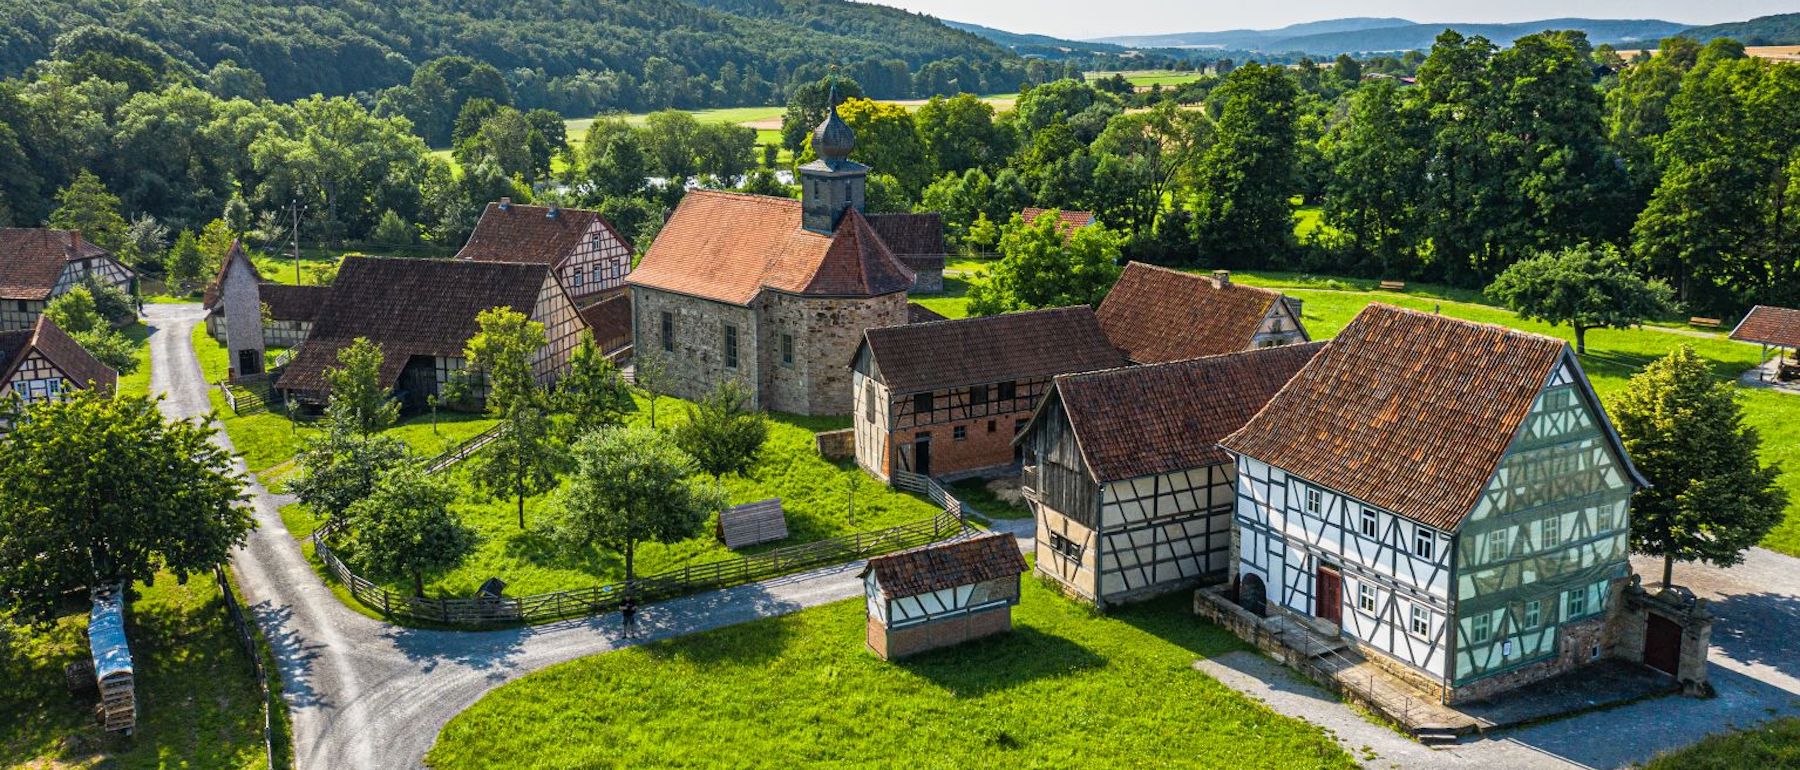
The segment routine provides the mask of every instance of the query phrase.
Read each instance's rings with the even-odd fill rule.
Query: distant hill
[[[1748,21],[1727,23],[1694,28],[1684,31],[1681,35],[1704,41],[1720,37],[1729,37],[1750,46],[1800,45],[1800,12],[1754,18]]]
[[[1045,35],[1015,33],[975,24],[948,20],[943,20],[943,24],[951,28],[967,32],[1009,49],[1022,56],[1039,56],[1047,58],[1063,58],[1074,55],[1115,55],[1129,51],[1126,47],[1105,42],[1075,41]]]
[[[1480,35],[1503,45],[1523,36],[1549,29],[1577,29],[1586,32],[1593,44],[1638,45],[1682,32],[1684,25],[1658,20],[1611,20],[1564,18],[1505,24],[1447,23],[1422,23],[1390,18],[1350,18],[1296,25],[1275,30],[1238,30],[1164,35],[1109,37],[1095,41],[1134,46],[1148,45],[1178,47],[1236,48],[1268,53],[1301,52],[1317,56],[1333,56],[1339,53],[1381,52],[1428,49],[1437,35],[1449,27],[1467,36]]]

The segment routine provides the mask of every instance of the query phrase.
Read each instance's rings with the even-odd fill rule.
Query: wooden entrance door
[[[1318,569],[1316,577],[1315,616],[1341,626],[1341,601],[1342,583],[1341,574],[1336,567],[1322,564]]]
[[[930,476],[930,434],[919,434],[915,437],[914,450],[914,472],[922,476]]]
[[[1682,631],[1679,625],[1668,619],[1655,614],[1649,614],[1647,624],[1644,657],[1645,663],[1651,667],[1672,675],[1678,675],[1679,662],[1682,642]]]
[[[262,373],[261,352],[254,349],[238,350],[237,375],[243,377]]]

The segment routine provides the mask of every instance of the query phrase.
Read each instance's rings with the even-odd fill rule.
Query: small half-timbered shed
[[[1633,466],[1574,355],[1563,340],[1375,304],[1365,309],[1244,427],[1220,442],[1238,460],[1239,594],[1329,628],[1450,702],[1475,699],[1564,672],[1611,651],[1607,622],[1628,575],[1629,501],[1646,483]]]
[[[929,476],[977,475],[1011,467],[1017,459],[1012,443],[1054,375],[1118,367],[1126,363],[1102,333],[1090,307],[1080,306],[991,316],[869,329],[851,364],[856,456],[860,465],[884,481],[897,469]]]
[[[527,206],[513,203],[509,197],[488,205],[467,242],[456,258],[477,261],[533,263],[551,267],[573,301],[582,306],[621,290],[632,267],[633,246],[597,211],[549,206]]]
[[[1309,341],[1294,304],[1275,291],[1233,283],[1228,271],[1216,271],[1210,277],[1135,262],[1129,263],[1096,312],[1108,337],[1135,364],[1161,363]]]
[[[87,281],[115,287],[128,292],[133,291],[136,274],[105,250],[85,240],[79,231],[37,228],[0,228],[0,331],[30,330],[50,300]]]
[[[276,388],[307,403],[322,403],[329,395],[324,371],[339,365],[338,352],[364,337],[383,349],[384,359],[381,374],[384,384],[398,391],[409,408],[421,407],[428,396],[444,397],[444,388],[463,373],[465,343],[478,332],[477,316],[484,310],[507,306],[544,325],[547,343],[533,359],[533,370],[541,382],[552,382],[565,371],[585,323],[547,264],[369,257],[345,257],[306,340],[275,382]]]
[[[1101,606],[1229,578],[1232,566],[1236,467],[1216,442],[1244,425],[1322,346],[1316,343],[1058,377],[1018,441],[1026,456],[1025,494],[1036,519],[1036,570],[1063,585],[1065,592]]]
[[[1011,608],[1020,601],[1020,577],[1028,568],[1012,535],[996,532],[933,544],[870,559],[862,573],[867,605],[867,644],[881,659],[890,660],[1011,630]]]
[[[15,397],[26,403],[59,399],[72,390],[95,387],[110,391],[116,387],[117,373],[83,348],[46,316],[40,314],[30,330],[0,332],[0,401]]]

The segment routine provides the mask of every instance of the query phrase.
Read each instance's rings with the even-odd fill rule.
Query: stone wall
[[[1543,680],[1564,674],[1604,658],[1617,656],[1619,637],[1627,624],[1622,611],[1622,592],[1626,585],[1625,578],[1611,582],[1605,612],[1594,617],[1562,624],[1558,627],[1556,657],[1489,676],[1450,689],[1446,702],[1453,704],[1481,700]]]
[[[638,356],[654,354],[666,361],[669,395],[692,400],[705,396],[728,377],[738,378],[755,387],[758,350],[755,312],[750,308],[640,287],[632,287],[632,293]],[[729,323],[738,328],[738,366],[734,369],[725,367],[724,328]],[[662,333],[661,316],[665,312],[671,313],[674,332],[666,350]],[[766,409],[770,406],[759,395],[757,407]]]
[[[931,294],[944,292],[944,278],[945,258],[941,256],[900,256],[900,261],[914,273],[915,277],[912,293]]]
[[[835,462],[851,459],[855,456],[855,430],[847,428],[838,430],[815,433],[815,442],[817,450],[824,459]]]
[[[906,293],[896,293],[870,298],[811,298],[765,291],[759,312],[760,328],[756,345],[763,374],[759,381],[765,409],[805,415],[849,415],[853,393],[850,365],[867,329],[905,324],[908,316]],[[784,360],[783,334],[792,337],[792,362]]]
[[[1697,599],[1681,588],[1653,593],[1642,587],[1639,576],[1633,576],[1630,583],[1620,591],[1622,601],[1612,655],[1621,659],[1637,663],[1645,663],[1648,621],[1655,614],[1681,627],[1681,646],[1675,676],[1684,694],[1702,696],[1713,694],[1708,675],[1707,659],[1714,618],[1706,601]]]
[[[889,629],[873,616],[868,618],[867,641],[868,647],[884,660],[892,660],[985,637],[1011,631],[1011,605],[1002,605],[990,609],[917,624],[897,629]]]

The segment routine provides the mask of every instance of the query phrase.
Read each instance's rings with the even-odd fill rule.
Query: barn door
[[[1668,619],[1652,613],[1648,616],[1644,657],[1645,663],[1651,667],[1672,675],[1678,675],[1678,671],[1682,640],[1682,631],[1679,625]]]
[[[914,472],[922,476],[930,477],[930,434],[922,433],[915,436],[914,451]]]
[[[1322,564],[1318,569],[1316,579],[1315,616],[1337,625],[1341,625],[1341,574],[1335,567]]]

